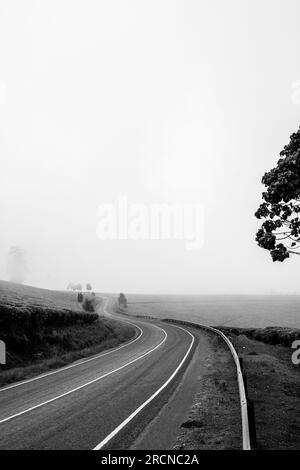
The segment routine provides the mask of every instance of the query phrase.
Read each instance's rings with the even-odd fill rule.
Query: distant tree
[[[267,191],[262,194],[264,201],[254,215],[259,219],[265,219],[261,227],[256,234],[256,240],[259,246],[270,251],[273,261],[283,261],[291,256],[290,254],[300,254],[300,221],[299,217],[300,209],[300,129],[290,137],[290,143],[280,152],[281,159],[277,162],[277,166],[265,174],[262,179],[262,183],[267,187]]]
[[[78,302],[81,303],[83,302],[84,297],[82,293],[80,291],[77,296]]]
[[[67,287],[67,289],[69,289],[75,291],[82,291],[82,284],[80,283],[69,283]]]
[[[90,283],[87,283],[86,285],[86,289],[87,291],[91,291],[92,289],[92,287]]]
[[[122,306],[123,308],[127,308],[127,301],[126,296],[122,293],[120,293],[118,300],[119,306]]]
[[[27,272],[26,253],[25,249],[21,246],[11,246],[9,251],[8,260],[8,269],[11,282],[14,282],[20,284],[24,282]]]

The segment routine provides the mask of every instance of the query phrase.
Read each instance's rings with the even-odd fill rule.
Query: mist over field
[[[129,295],[128,299],[129,311],[134,314],[154,316],[158,318],[174,318],[214,326],[221,326],[249,328],[261,328],[279,326],[294,328],[300,328],[300,296],[292,295],[195,295],[176,295],[172,296],[162,295]]]
[[[289,0],[284,10],[280,1],[181,1],[77,2],[63,1],[41,2],[17,0],[13,2],[2,1],[0,7],[0,42],[11,46],[0,49],[0,145],[1,163],[0,186],[1,214],[0,253],[0,278],[52,289],[65,289],[69,283],[91,283],[96,291],[160,294],[299,294],[299,259],[295,257],[284,263],[272,263],[268,253],[256,246],[255,237],[259,224],[253,215],[261,200],[263,173],[275,165],[280,152],[299,123],[298,82],[300,75],[298,56],[299,32],[299,1]],[[136,222],[136,205],[149,211],[153,205],[193,204],[203,208],[200,231],[204,238],[197,250],[187,250],[187,240],[173,238],[147,239],[147,219],[141,229],[146,236],[139,240],[130,224]],[[128,202],[128,218],[124,228],[132,229],[131,236],[99,239],[99,207],[110,205],[117,210],[120,199],[125,197]],[[22,247],[26,252],[26,269],[20,264],[7,268],[7,258],[11,246]]]

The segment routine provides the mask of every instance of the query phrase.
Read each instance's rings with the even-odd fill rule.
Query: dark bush
[[[77,299],[79,303],[82,303],[84,299],[84,297],[82,293],[80,291],[77,296]]]
[[[79,324],[87,324],[92,323],[98,319],[98,315],[90,313],[89,316],[85,313],[76,312],[66,309],[55,310],[50,308],[33,306],[23,307],[7,305],[2,305],[0,308],[0,330],[2,334],[6,331],[11,331],[19,329],[23,331],[27,331],[38,330],[45,327],[50,326],[54,327],[59,326],[61,327]]]
[[[83,304],[83,307],[85,311],[90,312],[94,312],[95,310],[93,305],[92,300],[91,300],[87,298],[85,298],[85,300]]]

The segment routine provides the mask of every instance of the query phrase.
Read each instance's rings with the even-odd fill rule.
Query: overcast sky
[[[275,165],[280,151],[300,125],[300,100],[295,99],[300,73],[299,51],[300,35],[299,23],[300,5],[299,0],[170,0],[86,0],[0,1],[0,208],[1,220],[0,243],[0,278],[7,279],[7,254],[11,245],[22,245],[27,251],[28,273],[26,283],[51,288],[64,288],[68,282],[91,282],[95,290],[112,292],[161,293],[245,293],[300,292],[300,259],[295,257],[282,264],[272,262],[269,253],[256,246],[254,238],[259,223],[253,215],[261,199],[263,173]],[[133,204],[192,203],[204,206],[204,244],[200,250],[187,250],[183,240],[102,240],[97,237],[97,210],[102,203],[115,204],[123,195]]]

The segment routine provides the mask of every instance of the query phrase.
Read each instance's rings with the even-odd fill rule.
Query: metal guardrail
[[[239,386],[240,406],[241,410],[242,430],[243,450],[251,450],[250,437],[249,427],[248,410],[247,400],[244,382],[243,376],[242,372],[239,358],[237,353],[233,345],[226,335],[218,329],[211,327],[206,327],[210,330],[213,331],[222,337],[227,344],[230,350],[236,365],[238,385]]]
[[[163,321],[174,323],[178,323],[187,325],[208,330],[213,332],[221,336],[228,346],[230,350],[236,365],[238,386],[239,387],[240,407],[241,411],[242,431],[242,438],[243,450],[251,450],[250,437],[249,424],[248,411],[248,407],[245,386],[239,358],[237,353],[233,345],[229,339],[224,333],[217,329],[212,327],[195,323],[173,319],[164,319]]]

